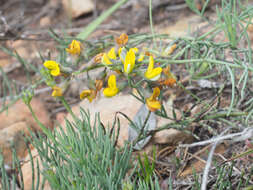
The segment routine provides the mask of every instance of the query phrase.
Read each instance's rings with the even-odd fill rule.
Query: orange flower
[[[101,53],[97,54],[94,58],[94,63],[101,63],[103,55],[104,55],[104,53]]]
[[[163,72],[166,77],[166,78],[163,82],[164,85],[172,87],[174,86],[176,82],[176,78],[173,73],[171,73],[169,64],[167,67],[163,69]]]
[[[153,56],[152,53],[151,53],[147,51],[145,53],[146,56]]]
[[[116,38],[116,42],[119,46],[123,46],[126,45],[127,41],[128,43],[128,35],[124,33],[123,33],[119,36],[121,37]]]
[[[176,79],[172,78],[168,78],[168,79],[161,80],[160,79],[159,84],[162,85],[173,87],[175,85],[176,81]]]
[[[146,103],[149,110],[152,111],[152,112],[157,110],[161,108],[161,104],[160,101],[157,100],[157,99],[160,94],[160,90],[157,86],[155,89],[154,87],[153,93],[150,97],[146,99]]]

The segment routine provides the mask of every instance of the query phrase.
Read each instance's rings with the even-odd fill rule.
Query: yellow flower
[[[138,53],[138,51],[139,51],[137,47],[133,47],[135,48],[131,48],[129,49],[135,52],[133,53]]]
[[[154,87],[153,93],[150,97],[146,99],[146,103],[148,108],[149,108],[149,110],[153,112],[153,111],[157,111],[156,110],[161,108],[161,104],[157,99],[157,98],[160,94],[160,90],[157,86],[155,89]]]
[[[128,41],[128,35],[124,33],[123,33],[119,36],[121,37],[116,38],[116,42],[119,46],[123,45],[124,46]]]
[[[80,98],[81,100],[86,98],[90,101],[88,102],[92,102],[92,101],[96,96],[97,94],[95,90],[83,90],[80,94]]]
[[[111,59],[115,60],[116,58],[115,48],[111,48],[109,52],[107,54],[105,53],[103,54],[102,59],[102,63],[106,65],[108,65],[112,64],[111,60],[109,59]]]
[[[154,68],[154,60],[152,56],[150,56],[149,59],[149,65],[146,72],[145,73],[145,77],[150,80],[154,81],[159,79],[160,75],[161,75],[162,69],[161,67]]]
[[[115,61],[116,57],[115,48],[111,48],[107,55],[109,55],[107,56],[111,59],[114,59]]]
[[[53,76],[57,76],[60,75],[60,70],[59,63],[55,62],[56,61],[48,60],[50,61],[45,61],[43,65],[48,69],[50,70],[50,74]]]
[[[116,95],[118,93],[119,89],[117,88],[116,81],[116,77],[115,75],[111,75],[108,80],[108,87],[103,90],[103,94],[107,97],[111,97]]]
[[[66,48],[66,51],[69,53],[74,55],[75,54],[80,55],[81,49],[81,43],[79,41],[75,40],[73,40],[69,46],[70,47]]]
[[[62,89],[60,87],[54,86],[53,89],[53,91],[51,95],[54,97],[58,97],[62,96]]]
[[[127,74],[131,73],[135,65],[135,51],[132,47],[127,53],[125,58],[124,65],[124,72]]]
[[[109,58],[107,54],[105,52],[102,57],[102,62],[104,65],[108,65],[112,64],[112,63]]]

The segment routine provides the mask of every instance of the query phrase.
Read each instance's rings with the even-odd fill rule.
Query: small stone
[[[40,26],[45,27],[45,26],[49,26],[51,23],[51,21],[49,17],[44,17],[40,19]]]
[[[90,0],[81,0],[83,1],[77,0],[62,0],[63,5],[67,13],[67,14],[71,15],[71,18],[76,18],[82,15],[89,13],[93,11],[95,7],[93,2]]]

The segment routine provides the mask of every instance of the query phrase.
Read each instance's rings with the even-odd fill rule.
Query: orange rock
[[[89,110],[90,115],[91,123],[94,123],[95,113],[100,113],[100,119],[104,126],[111,128],[116,112],[121,112],[125,114],[132,120],[143,104],[131,95],[119,95],[111,98],[107,98],[103,97],[91,103],[87,100],[83,100],[78,106],[73,107],[73,112],[80,118],[80,106],[85,110]],[[168,129],[158,132],[147,146],[151,146],[155,144],[172,144],[174,145],[180,142],[190,143],[194,140],[192,136],[175,129]],[[129,122],[126,118],[119,114],[118,115],[120,121],[121,127],[119,135],[118,143],[117,145],[121,147],[125,144],[123,143],[128,140],[128,134]],[[157,127],[160,127],[171,122],[171,120],[160,118],[162,117],[157,117]],[[169,116],[173,117],[173,113],[170,105],[164,103],[165,108],[168,115]],[[68,114],[67,119],[73,122],[73,120],[70,114]],[[179,111],[176,111],[178,117],[180,115]],[[62,123],[63,129],[65,122]]]
[[[28,108],[23,102],[24,101],[20,100],[13,105],[9,107],[8,112],[4,112],[0,113],[0,129],[3,129],[11,125],[21,121],[26,122],[27,125],[30,126],[33,131],[41,131],[40,127],[37,124]],[[50,120],[49,114],[44,105],[43,102],[36,98],[33,98],[31,102],[32,107],[39,120],[48,128],[52,128],[52,124]]]
[[[44,17],[40,19],[40,26],[45,27],[45,26],[49,26],[51,23],[50,17]]]
[[[107,127],[111,128],[116,112],[122,112],[126,114],[129,118],[133,119],[135,115],[138,111],[142,104],[140,101],[136,100],[133,96],[127,95],[118,95],[116,96],[111,98],[107,98],[103,97],[101,99],[93,101],[91,104],[88,100],[83,100],[80,104],[80,105],[73,107],[73,111],[79,118],[80,116],[80,107],[87,111],[89,110],[91,123],[93,124],[95,120],[95,113],[100,113],[100,119],[104,126]],[[121,147],[125,144],[123,143],[128,140],[128,127],[129,123],[127,119],[121,115],[120,114],[116,115],[119,117],[121,126],[119,134],[118,144],[117,145]],[[67,118],[68,120],[73,121],[71,115],[68,115]],[[64,121],[62,125],[64,128]]]
[[[25,163],[21,168],[23,176],[24,186],[24,190],[31,190],[32,188],[32,168],[31,164],[30,157],[28,154],[24,160],[24,164]],[[40,171],[42,171],[43,167],[43,166],[40,159],[39,158],[38,153],[36,149],[33,149],[31,152],[33,159],[34,168],[35,182],[34,183],[36,187],[38,177],[37,176],[37,160],[38,162],[38,163]],[[46,180],[43,190],[51,190],[51,188],[48,182]],[[37,183],[41,184],[39,186],[40,188],[38,189],[41,189],[42,179],[42,175],[40,175],[40,181]]]
[[[26,135],[30,134],[29,133],[27,124],[24,122],[18,122],[8,127],[1,130],[0,131],[0,148],[6,164],[10,164],[11,166],[12,160],[12,143],[16,151],[18,158],[20,159],[24,158],[27,153],[26,146],[26,145],[23,134]]]
[[[89,0],[82,0],[84,1],[76,0],[62,0],[63,5],[65,10],[66,10],[67,14],[71,15],[72,18],[76,18],[84,14],[85,14],[89,13],[93,11],[95,7],[93,1]]]

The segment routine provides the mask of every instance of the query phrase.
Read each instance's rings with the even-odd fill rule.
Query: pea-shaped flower
[[[111,59],[113,60],[117,59],[116,58],[115,48],[111,48],[109,52],[108,53],[104,53],[102,58],[102,62],[104,65],[108,65],[112,64]]]
[[[45,61],[43,65],[49,70],[51,75],[54,76],[56,76],[60,75],[60,70],[59,63],[56,62],[51,60],[47,60],[49,61]]]
[[[51,95],[54,97],[59,97],[63,95],[62,90],[60,87],[54,86],[53,89],[53,91]]]
[[[97,91],[93,90],[87,89],[89,90],[83,90],[80,94],[80,98],[81,100],[86,98],[90,101],[88,102],[92,102],[92,101],[96,96],[96,92]]]
[[[115,96],[118,92],[119,90],[117,87],[116,81],[116,77],[115,75],[111,75],[108,79],[108,87],[103,90],[103,92],[104,96],[109,97]]]
[[[123,46],[126,45],[127,41],[128,43],[128,35],[124,33],[122,33],[117,39],[116,37],[116,42],[119,46]]]
[[[66,51],[71,54],[76,55],[74,54],[80,55],[81,49],[81,43],[80,42],[76,40],[72,40],[72,41],[68,48],[66,48]]]
[[[116,57],[115,48],[113,48],[115,47],[111,48],[107,55],[109,55],[107,56],[111,59],[114,59],[115,61]]]
[[[155,81],[159,79],[162,71],[162,68],[160,67],[154,68],[154,60],[152,56],[150,56],[149,59],[149,65],[147,69],[147,70],[144,75],[145,75],[146,78],[150,80]]]
[[[131,48],[127,53],[125,58],[124,65],[124,72],[127,74],[131,73],[135,65],[135,50]]]
[[[146,99],[146,103],[149,110],[153,112],[153,111],[157,111],[156,110],[161,108],[161,104],[157,99],[160,94],[160,90],[157,86],[155,89],[154,87],[153,93],[150,97]]]

